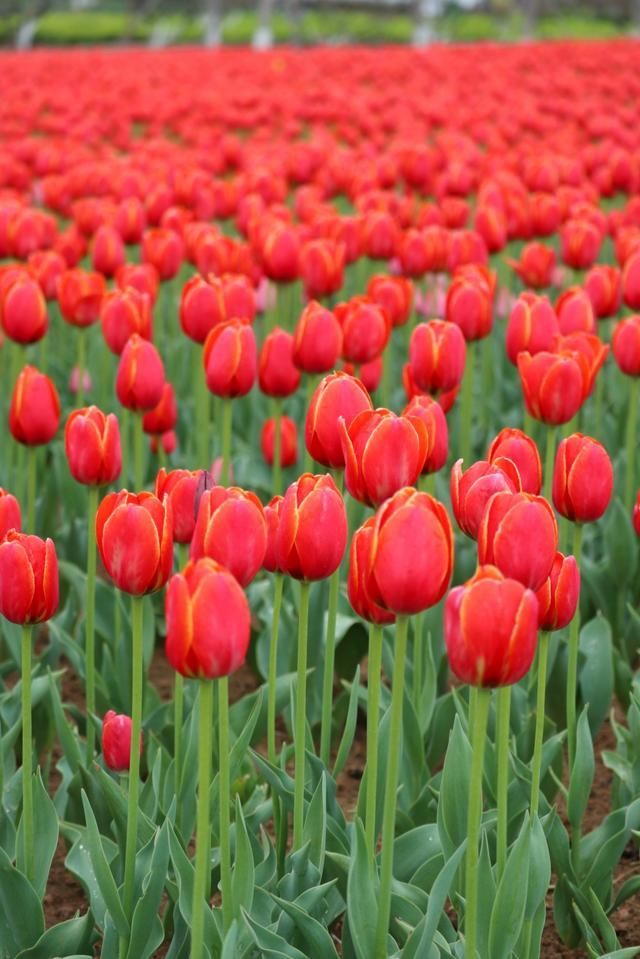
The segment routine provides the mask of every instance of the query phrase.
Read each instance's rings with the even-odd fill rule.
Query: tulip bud
[[[227,312],[222,284],[213,277],[209,283],[199,275],[195,275],[188,280],[182,288],[179,311],[180,324],[183,331],[194,342],[203,344],[213,328],[230,318]]]
[[[46,301],[38,282],[26,274],[14,280],[0,295],[0,320],[2,328],[9,338],[16,343],[25,345],[39,341],[45,336],[48,328],[48,318]]]
[[[471,465],[466,472],[462,473],[462,458],[453,465],[450,482],[450,489],[452,509],[457,523],[461,530],[472,539],[477,539],[479,528],[487,503],[495,493],[505,491],[513,493],[521,491],[521,481],[515,464],[509,459],[505,459],[501,466],[493,465],[486,461],[479,461]]]
[[[295,329],[293,343],[293,361],[300,370],[309,373],[324,373],[334,368],[341,353],[343,341],[342,329],[334,313],[315,301],[310,301],[302,312]]]
[[[0,613],[11,622],[21,625],[30,625],[50,619],[58,608],[59,594],[58,561],[54,544],[51,539],[45,540],[10,529],[0,544]]]
[[[315,461],[333,468],[342,468],[345,464],[338,423],[339,419],[343,417],[347,429],[358,413],[373,409],[371,399],[365,387],[359,380],[344,373],[334,373],[323,378],[313,395],[307,413],[305,425],[305,441],[307,449]]]
[[[295,465],[298,457],[297,444],[297,429],[295,421],[287,416],[281,416],[279,420],[280,426],[280,464],[284,469]],[[265,421],[261,431],[261,449],[263,457],[268,465],[273,465],[275,454],[275,418],[270,418]]]
[[[114,215],[114,226],[125,243],[131,245],[140,243],[146,224],[145,208],[141,200],[135,196],[128,196],[119,203]]]
[[[368,210],[362,221],[362,242],[365,255],[371,259],[378,260],[389,260],[394,256],[399,237],[399,230],[393,217],[387,210]]]
[[[504,459],[509,460],[514,464],[519,475],[523,492],[538,496],[542,486],[542,467],[541,458],[535,441],[522,431],[518,429],[504,428],[495,438],[489,447],[487,454],[487,461],[493,465],[504,468]]]
[[[359,296],[335,307],[335,314],[342,327],[343,338],[342,349],[343,357],[350,362],[357,364],[369,362],[383,352],[391,333],[391,323],[386,313],[378,304],[363,296]]]
[[[151,263],[125,263],[117,270],[115,279],[119,289],[124,291],[128,288],[133,288],[139,293],[148,296],[151,308],[155,303],[158,295],[159,279],[157,271]]]
[[[551,285],[552,278],[556,263],[556,255],[554,249],[538,242],[532,242],[525,245],[521,250],[519,260],[507,259],[509,264],[519,276],[525,286],[535,289],[542,289]]]
[[[129,772],[132,729],[132,721],[129,716],[122,714],[116,714],[114,710],[109,710],[103,718],[102,733],[102,749],[106,766],[114,772]],[[140,753],[142,756],[143,746],[142,733],[140,739]]]
[[[301,277],[306,297],[310,299],[316,299],[334,294],[341,288],[344,277],[344,246],[327,239],[316,239],[307,242],[301,248],[299,261]]]
[[[609,351],[609,346],[601,341],[598,336],[580,332],[576,332],[563,337],[559,336],[556,340],[555,347],[555,352],[580,354],[579,360],[585,379],[585,391],[587,397],[591,395],[594,389],[597,375],[605,362]]]
[[[100,486],[115,482],[120,474],[122,463],[122,454],[119,425],[115,414],[106,415],[94,405],[87,408],[73,411],[68,417],[65,428],[65,449],[70,471],[76,481],[87,485]]]
[[[293,282],[299,275],[300,246],[300,235],[291,225],[279,224],[268,230],[260,251],[264,273],[271,280],[278,283]]]
[[[154,265],[161,280],[169,280],[176,276],[182,264],[184,253],[184,243],[180,236],[172,229],[165,228],[146,229],[142,239],[142,262]]]
[[[632,515],[632,523],[636,533],[640,538],[640,491],[639,491],[633,508]]]
[[[486,337],[491,331],[493,319],[492,314],[492,292],[488,283],[464,271],[455,274],[447,293],[445,311],[445,319],[459,327],[467,341],[473,341]]]
[[[72,325],[80,327],[90,326],[98,320],[102,301],[105,291],[105,280],[101,273],[89,272],[79,269],[71,269],[63,273],[59,278],[57,288],[58,301],[63,318]]]
[[[279,327],[275,327],[265,338],[260,352],[259,363],[259,383],[261,391],[271,397],[285,397],[290,395],[298,389],[301,377],[299,369],[295,366],[293,361],[294,339],[292,335]]]
[[[623,268],[622,280],[624,303],[633,310],[640,308],[640,249],[635,248],[631,255],[627,258]]]
[[[29,271],[40,286],[46,300],[51,301],[57,299],[57,289],[58,279],[67,268],[67,264],[63,256],[53,250],[40,250],[30,254],[27,262]]]
[[[162,434],[173,430],[177,422],[177,407],[174,387],[170,382],[166,381],[163,386],[162,396],[158,404],[152,409],[144,413],[142,423],[144,432],[148,434]]]
[[[386,409],[361,411],[347,427],[343,418],[338,421],[345,466],[345,484],[348,491],[356,500],[371,506],[378,506],[402,487],[411,486],[417,481],[430,447],[430,438],[422,419],[398,416]]]
[[[612,340],[613,355],[618,366],[622,373],[629,376],[640,376],[640,315],[635,315],[621,320],[615,327]]]
[[[579,410],[588,394],[589,384],[589,372],[587,362],[581,354],[563,350],[558,353],[540,352],[533,356],[526,351],[518,354],[517,363],[527,412],[537,420],[553,425],[558,425],[569,422]]]
[[[168,430],[161,434],[152,434],[149,438],[149,445],[152,455],[158,455],[160,448],[168,456],[172,455],[177,448],[177,435],[175,430]]]
[[[559,333],[559,326],[556,314],[546,297],[538,297],[530,293],[524,293],[519,297],[509,315],[506,331],[506,350],[509,361],[516,366],[519,352],[528,351],[531,355],[552,350],[555,336]]]
[[[466,358],[466,342],[460,328],[452,323],[439,320],[432,320],[414,327],[411,335],[409,349],[409,363],[412,377],[418,388],[428,393],[446,392],[458,386],[463,378]]]
[[[225,273],[220,277],[223,293],[226,315],[230,319],[239,319],[249,324],[253,324],[258,307],[256,291],[250,280],[242,274]]]
[[[143,339],[152,340],[152,320],[150,300],[147,294],[142,294],[132,287],[124,290],[113,290],[104,295],[100,309],[100,317],[102,333],[108,347],[115,355],[120,356],[129,339],[134,333],[140,335]]]
[[[370,577],[367,589],[373,602],[401,615],[413,615],[436,604],[444,596],[451,577],[453,565],[453,533],[450,520],[445,507],[431,496],[411,488],[404,488],[396,493],[379,508],[375,517],[369,563]]]
[[[53,383],[46,375],[39,372],[35,367],[26,365],[19,375],[13,390],[9,413],[9,428],[12,435],[18,442],[28,446],[46,444],[52,440],[58,429],[60,418],[60,403],[57,391]]]
[[[413,287],[410,281],[404,277],[398,276],[376,275],[371,277],[367,285],[366,296],[381,306],[386,313],[393,327],[402,326],[408,321],[411,311],[413,296]]]
[[[534,591],[541,587],[550,572],[556,552],[558,539],[558,527],[552,508],[544,498],[525,493],[498,492],[489,500],[483,514],[478,533],[478,558],[480,565],[494,565],[507,577],[515,579]]]
[[[595,333],[596,327],[595,314],[589,297],[585,290],[580,287],[572,287],[567,289],[558,297],[555,306],[560,332],[563,336],[579,331],[591,334]]]
[[[565,556],[560,552],[556,552],[550,575],[536,593],[539,607],[538,618],[539,629],[545,631],[552,631],[564,628],[569,624],[577,610],[580,592],[580,571],[574,556]]]
[[[15,496],[0,487],[0,541],[4,540],[9,530],[14,529],[20,532],[21,526],[21,512],[19,503]]]
[[[616,315],[620,308],[622,301],[622,277],[619,269],[613,266],[598,264],[591,269],[584,279],[584,287],[592,304],[595,315],[599,320]]]
[[[244,662],[250,639],[250,613],[247,598],[234,576],[226,569],[210,558],[202,558],[196,562],[190,561],[182,572],[173,576],[168,585],[165,600],[165,610],[167,631],[165,649],[167,657],[173,668],[184,676],[213,679],[228,675],[241,667]]]
[[[173,521],[171,503],[167,498],[161,503],[157,497],[147,491],[137,494],[122,491],[108,494],[102,501],[98,509],[96,519],[96,540],[102,562],[108,574],[119,589],[136,596],[154,592],[164,586],[170,574],[173,561]]]
[[[154,409],[162,399],[164,386],[164,367],[160,356],[155,346],[137,334],[133,334],[127,342],[120,357],[116,380],[116,393],[119,401],[127,409],[138,412]]]
[[[231,572],[243,587],[249,584],[262,566],[267,544],[267,529],[262,505],[256,495],[236,487],[225,487],[217,486],[203,492],[199,503],[197,517],[190,550],[190,559],[197,560],[206,556],[221,564]]]
[[[536,649],[538,618],[538,602],[534,593],[515,580],[506,578],[494,567],[479,567],[473,578],[450,592],[445,605],[444,630],[446,648],[452,672],[462,682],[481,687],[493,687],[514,684],[524,677],[532,665]]]
[[[583,218],[567,220],[561,231],[561,253],[563,262],[575,270],[589,269],[598,258],[603,237],[595,223]]]
[[[395,615],[372,600],[369,588],[369,581],[371,574],[372,545],[374,534],[375,518],[372,517],[354,533],[351,542],[349,557],[349,566],[347,584],[347,590],[350,603],[356,614],[370,622],[382,625],[395,622]]]
[[[276,494],[264,508],[264,514],[267,530],[267,545],[263,562],[263,567],[268,573],[281,572],[277,562],[277,538],[283,497]]]
[[[345,505],[343,499],[330,475],[313,475],[306,473],[287,488],[281,508],[280,521],[276,536],[276,558],[278,567],[286,574],[300,580],[311,581],[327,578],[332,575],[341,563],[345,551],[348,531]]]
[[[163,503],[166,496],[170,500],[173,517],[173,537],[175,543],[189,543],[192,538],[196,522],[196,498],[200,482],[205,471],[191,471],[184,469],[177,469],[168,471],[161,467],[157,475],[155,486],[155,496]]]
[[[579,523],[592,522],[599,519],[605,512],[611,499],[613,488],[613,467],[609,456],[603,445],[594,439],[579,433],[575,433],[561,441],[557,451],[554,470],[552,493],[554,505],[559,513],[566,518]]]
[[[207,386],[214,395],[229,398],[246,395],[252,388],[256,377],[257,363],[257,349],[255,337],[252,327],[239,320],[230,320],[214,327],[208,335],[204,347],[203,357]]]
[[[92,268],[106,277],[112,277],[120,266],[125,263],[125,250],[121,235],[114,227],[105,224],[99,227],[94,236],[92,247]]]
[[[448,428],[444,410],[438,401],[429,396],[423,395],[417,395],[412,398],[404,410],[402,415],[420,419],[425,425],[430,442],[426,457],[421,472],[424,475],[438,472],[446,463],[448,456]]]

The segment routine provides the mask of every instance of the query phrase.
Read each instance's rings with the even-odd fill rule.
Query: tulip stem
[[[497,706],[497,723],[496,734],[497,756],[497,873],[496,880],[499,884],[506,864],[508,839],[508,796],[509,774],[509,742],[510,728],[511,686],[503,686],[498,689],[496,694]]]
[[[396,629],[389,737],[390,745],[384,799],[378,916],[375,940],[375,959],[387,959],[387,939],[391,908],[391,890],[393,875],[393,845],[395,826],[396,804],[400,756],[402,751],[402,718],[407,640],[409,623],[407,616],[399,616],[396,623]]]
[[[382,355],[382,372],[381,395],[381,406],[387,409],[390,409],[391,391],[391,371],[393,355],[392,346],[393,348],[393,338],[391,335],[387,345]]]
[[[412,694],[413,702],[417,717],[420,719],[422,691],[424,676],[424,614],[421,612],[414,617],[413,624],[414,630],[413,653],[413,671]]]
[[[87,330],[79,327],[77,341],[77,357],[78,387],[76,397],[76,408],[80,409],[84,407],[84,369],[86,365],[86,340]]]
[[[532,824],[538,813],[541,775],[542,753],[544,733],[548,650],[550,637],[548,632],[542,631],[539,638],[538,651],[536,707],[536,719],[532,771],[530,807]]]
[[[274,576],[274,594],[268,672],[267,695],[268,700],[267,705],[267,744],[268,760],[275,765],[277,752],[276,745],[276,709],[277,659],[280,619],[281,608],[284,584],[284,578],[282,574],[276,572]]]
[[[462,393],[460,415],[460,432],[461,454],[465,467],[469,465],[472,449],[471,433],[472,419],[472,407],[476,359],[476,344],[469,341],[467,349],[467,357],[462,386]]]
[[[306,729],[306,682],[310,583],[302,581],[300,585],[300,594],[298,636],[297,675],[295,719],[295,744],[294,748],[295,760],[293,835],[293,850],[298,850],[302,844],[304,817],[305,751]]]
[[[337,612],[340,588],[340,565],[329,578],[329,599],[324,657],[322,707],[320,757],[325,766],[329,766],[331,744],[333,693],[333,685],[335,658],[335,647]]]
[[[546,436],[546,449],[545,456],[543,496],[551,503],[556,440],[557,427],[553,426],[548,426]]]
[[[132,715],[128,799],[123,906],[127,920],[131,921],[134,901],[135,869],[138,824],[140,769],[140,741],[142,726],[143,670],[143,598],[139,596],[131,596],[132,647]],[[120,945],[120,959],[126,954],[127,942],[121,938]]]
[[[178,797],[181,784],[182,774],[182,737],[184,718],[184,677],[179,673],[175,671],[174,682],[174,758],[175,792]],[[178,560],[180,569],[184,569],[188,561],[188,545],[181,542],[178,546]]]
[[[640,377],[635,377],[631,379],[629,405],[629,409],[627,414],[626,435],[627,460],[626,467],[625,502],[626,511],[629,515],[632,511],[635,489],[635,467],[636,449],[638,440],[637,433],[637,422],[638,406],[640,402]]]
[[[486,731],[490,702],[490,689],[478,688],[477,693],[474,720],[471,730],[472,760],[467,828],[466,877],[466,908],[464,924],[465,942],[465,956],[469,959],[476,958],[478,894],[478,872],[479,842],[482,812],[482,787]]]
[[[96,711],[95,654],[95,591],[96,569],[96,531],[95,527],[99,488],[93,485],[88,492],[87,545],[86,621],[85,646],[86,706],[87,719],[86,742],[86,754],[87,768],[92,762],[95,750],[95,730],[92,718]]]
[[[209,899],[208,880],[210,873],[210,791],[213,718],[213,681],[204,679],[199,681],[198,714],[199,733],[198,738],[198,780],[196,846],[192,921],[191,948],[190,959],[202,959],[204,940],[204,908]]]
[[[205,373],[202,361],[202,349],[198,344],[194,344],[194,356],[195,360],[193,373],[196,384],[196,399],[197,447],[196,451],[199,469],[208,469],[211,464],[211,453],[208,442],[210,425],[209,421],[210,403]]]
[[[273,412],[274,434],[272,474],[272,495],[279,495],[282,491],[282,465],[281,461],[282,439],[282,401],[278,398],[273,398]]]
[[[219,783],[220,787],[219,808],[219,816],[220,856],[223,927],[224,934],[226,934],[233,920],[233,907],[231,883],[230,818],[230,784],[228,759],[229,755],[229,715],[228,676],[224,675],[218,681],[219,747]]]
[[[222,448],[221,450],[222,460],[220,483],[223,487],[229,485],[231,453],[232,425],[232,400],[226,397],[222,399],[221,436]]]
[[[576,739],[576,708],[577,686],[577,674],[579,651],[580,617],[579,600],[575,613],[570,625],[568,644],[567,688],[566,709],[569,770],[570,775],[574,764]],[[573,554],[579,567],[581,559],[583,528],[581,524],[575,523],[573,533]]]
[[[133,423],[134,435],[134,479],[136,492],[140,492],[143,488],[144,474],[143,460],[144,450],[143,446],[144,442],[144,434],[141,414],[137,416]]]
[[[317,379],[316,374],[311,373],[307,374],[305,388],[305,401],[302,416],[302,424],[303,436],[305,431],[306,418],[309,410],[316,387]],[[303,462],[303,474],[312,470],[313,460],[311,454],[308,449],[305,441],[305,450]]]
[[[36,478],[37,456],[37,449],[34,445],[27,448],[27,528],[30,534],[35,534],[36,530],[35,524],[36,504]]]
[[[32,629],[31,625],[24,625],[21,632],[21,675],[22,685],[21,694],[22,716],[22,782],[23,804],[22,812],[23,826],[23,848],[26,879],[33,883],[35,877],[34,862],[33,784],[32,701],[31,695]]]
[[[370,626],[369,637],[367,717],[366,774],[366,836],[369,856],[372,862],[375,857],[377,835],[376,830],[376,813],[379,723],[383,637],[382,626],[374,623]]]

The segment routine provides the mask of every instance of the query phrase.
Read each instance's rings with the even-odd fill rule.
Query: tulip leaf
[[[44,918],[40,898],[25,876],[13,865],[4,851],[0,848],[0,947],[6,957],[17,956],[21,951],[34,945],[44,933]]]
[[[463,731],[460,719],[456,715],[441,776],[437,815],[437,821],[440,840],[446,858],[450,857],[463,843],[467,834],[467,814],[470,783],[471,749],[467,738]]]
[[[328,930],[297,903],[291,903],[286,900],[273,896],[274,900],[280,907],[293,921],[302,936],[309,955],[317,959],[338,959],[338,955]]]
[[[529,875],[529,854],[531,834],[528,817],[526,816],[518,836],[509,853],[503,875],[498,885],[495,902],[491,914],[489,933],[489,955],[494,959],[511,959],[514,948],[518,940],[524,919],[527,902]]]
[[[34,847],[37,851],[36,862],[36,873],[34,879],[33,886],[40,899],[44,897],[51,864],[57,846],[59,833],[58,816],[54,805],[43,784],[39,769],[33,777],[33,837]],[[24,820],[22,816],[18,827],[16,840],[17,862],[18,868],[24,873]]]
[[[529,851],[529,874],[527,896],[525,912],[525,919],[532,920],[539,908],[541,903],[544,903],[551,877],[551,863],[548,845],[540,819],[536,817],[531,823],[531,831]]]
[[[640,954],[640,946],[633,946],[615,950],[615,951],[607,953],[601,956],[601,959],[633,959]]]
[[[123,909],[116,884],[103,848],[101,836],[90,804],[83,789],[82,794],[82,800],[87,826],[87,838],[92,865],[101,894],[120,936],[128,936],[130,930],[129,923]]]
[[[357,959],[370,959],[375,953],[375,945],[378,910],[378,882],[367,848],[364,830],[361,820],[357,819],[353,827],[352,846],[347,885],[347,908],[352,939]]]
[[[480,921],[477,926],[478,950],[480,956],[489,956],[489,933],[490,927],[489,920],[496,896],[496,886],[495,871],[491,863],[488,838],[485,831],[482,836],[478,867],[478,915],[487,917],[487,921]],[[454,885],[453,893],[457,892]]]
[[[80,749],[77,738],[72,732],[64,714],[59,691],[52,672],[49,672],[49,688],[56,730],[62,749],[63,754],[74,773],[82,763]]]
[[[617,892],[615,898],[611,911],[613,912],[628,899],[640,892],[640,875],[636,875],[630,877],[622,883]]]
[[[91,913],[87,912],[84,916],[79,916],[59,923],[44,932],[34,946],[19,953],[15,959],[50,959],[55,956],[72,957],[82,951],[82,959],[89,955],[92,949],[93,929],[94,923]]]
[[[435,856],[442,854],[437,824],[428,823],[410,830],[395,839],[393,851],[393,875],[400,881],[413,883],[412,877],[417,873],[421,865]]]
[[[349,697],[349,702],[346,719],[342,736],[334,764],[332,775],[336,779],[346,763],[354,738],[357,720],[358,706],[358,694],[360,678],[360,667],[357,666]]]
[[[242,908],[250,913],[252,907],[255,878],[255,868],[252,848],[245,821],[240,799],[236,795],[235,811],[236,815],[235,824],[235,862],[233,867],[231,880],[232,900],[235,910]]]
[[[614,678],[611,629],[608,621],[599,613],[580,630],[580,641],[581,665],[579,679],[582,701],[589,704],[589,726],[593,737],[595,735],[608,715],[614,691]]]
[[[262,955],[270,959],[308,959],[302,952],[290,944],[282,937],[272,930],[259,923],[243,909],[242,913],[246,926]]]
[[[633,580],[637,566],[637,551],[634,533],[627,512],[620,498],[616,497],[610,507],[604,526],[604,545],[610,574],[614,577],[619,589],[622,589]]]
[[[153,842],[153,850],[148,873],[143,879],[141,893],[135,906],[132,922],[127,959],[149,959],[161,944],[164,937],[163,928],[160,922],[159,939],[156,919],[166,879],[169,854],[168,822],[166,820],[164,824],[157,832]]]
[[[448,860],[439,874],[433,886],[428,902],[426,913],[409,938],[402,952],[402,959],[421,959],[428,954],[431,945],[456,873],[466,848],[466,839]]]
[[[569,822],[574,830],[579,829],[588,803],[595,772],[595,762],[591,735],[588,719],[588,706],[585,706],[578,720],[576,732],[576,745],[574,762],[570,774],[567,810]]]
[[[327,783],[326,774],[323,774],[317,785],[307,809],[303,827],[303,845],[309,842],[309,857],[321,874],[323,873],[326,848],[327,826]]]

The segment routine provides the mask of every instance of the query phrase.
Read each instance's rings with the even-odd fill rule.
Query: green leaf
[[[0,848],[0,946],[7,957],[17,956],[19,952],[34,945],[44,933],[44,918],[40,898],[24,875],[13,866],[5,852]]]
[[[178,906],[181,914],[188,926],[191,926],[193,905],[194,868],[181,845],[170,822],[166,821],[169,835],[169,844],[171,860],[175,871],[178,888]],[[212,946],[220,947],[220,938],[212,910],[207,904],[205,908],[205,941]]]
[[[588,802],[595,772],[595,763],[592,740],[588,720],[588,706],[585,706],[578,720],[576,734],[576,748],[574,761],[570,776],[567,810],[568,818],[572,828],[577,830],[581,824]]]
[[[309,956],[313,956],[316,959],[337,959],[338,955],[330,935],[326,928],[297,904],[274,896],[274,900],[280,907],[293,921],[305,941]]]
[[[46,931],[40,938],[34,946],[19,953],[16,959],[53,959],[53,957],[72,957],[82,951],[83,959],[91,953],[92,949],[93,927],[94,923],[90,911],[83,916],[79,916],[57,924]]]
[[[269,959],[309,959],[300,950],[289,944],[286,940],[251,917],[247,912],[243,910],[242,914],[247,927],[256,944],[263,955]]]
[[[428,823],[410,830],[395,839],[393,850],[393,876],[400,881],[409,882],[423,864],[442,852],[437,825],[433,823]]]
[[[618,496],[609,508],[604,530],[604,543],[608,564],[608,568],[620,589],[633,580],[637,565],[637,551],[634,533],[625,508]]]
[[[235,849],[235,861],[232,873],[231,883],[232,899],[235,912],[241,907],[247,911],[251,911],[253,900],[253,893],[255,882],[255,868],[252,848],[245,821],[240,799],[236,795]]]
[[[619,949],[613,952],[609,952],[602,956],[601,959],[634,959],[640,952],[640,946],[633,946],[630,947]]]
[[[237,959],[238,955],[238,948],[239,928],[238,921],[234,919],[224,939],[221,956],[220,959]]]
[[[347,886],[347,909],[353,942],[358,959],[370,959],[375,953],[375,943],[378,907],[377,879],[367,849],[364,829],[361,820],[357,819],[354,824],[351,855]]]
[[[333,768],[333,777],[337,778],[347,760],[353,741],[357,722],[358,702],[358,694],[360,679],[360,665],[356,670],[350,692],[348,708],[343,732]]]
[[[326,847],[327,825],[327,783],[326,774],[323,774],[308,805],[303,827],[302,844],[309,843],[309,858],[322,875],[324,866]]]
[[[87,836],[91,861],[101,894],[119,934],[124,937],[128,936],[130,931],[129,923],[123,909],[116,884],[102,846],[102,838],[99,832],[95,818],[86,794],[83,789],[82,799],[87,827]]]
[[[141,894],[135,906],[131,927],[131,936],[129,942],[128,959],[149,959],[161,943],[164,936],[161,928],[161,938],[158,943],[154,934],[155,924],[166,880],[169,855],[168,822],[166,820],[163,827],[158,830],[153,841],[153,850],[149,870],[142,883]]]
[[[34,775],[33,800],[33,812],[34,846],[37,851],[35,862],[36,873],[33,886],[40,898],[44,897],[51,864],[58,843],[58,818],[55,807],[42,782],[40,770]],[[24,819],[21,818],[17,833],[17,866],[24,873]]]
[[[596,617],[588,622],[580,631],[580,643],[581,665],[579,679],[582,701],[589,704],[589,723],[592,735],[596,733],[606,718],[613,698],[614,684],[612,641],[611,629],[608,621],[599,613]]]
[[[596,924],[597,929],[606,949],[613,951],[621,946],[620,945],[615,930],[608,918],[601,904],[593,890],[589,890],[588,896],[592,911],[592,917]]]
[[[75,772],[82,763],[81,753],[77,738],[72,731],[67,722],[62,706],[59,692],[53,674],[49,673],[49,688],[56,729],[63,753],[72,770]]]
[[[509,853],[504,872],[497,889],[496,898],[491,915],[489,934],[489,953],[492,959],[512,959],[513,951],[519,937],[527,905],[529,854],[531,833],[527,815],[518,836]]]
[[[537,816],[531,824],[531,831],[529,853],[529,874],[525,918],[531,921],[540,907],[540,903],[544,903],[551,877],[551,863],[547,841],[541,821]]]
[[[613,912],[628,899],[640,892],[640,875],[635,875],[624,881],[617,891],[611,912]]]
[[[441,844],[447,858],[463,844],[467,834],[467,817],[471,762],[471,749],[468,739],[464,733],[458,716],[456,716],[451,734],[441,778],[437,815],[437,821]]]
[[[456,873],[466,848],[466,839],[449,859],[444,866],[434,884],[428,902],[427,910],[423,919],[414,930],[406,944],[402,954],[402,959],[422,959],[427,956],[439,922]]]

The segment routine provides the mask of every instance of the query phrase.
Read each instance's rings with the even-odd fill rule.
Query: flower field
[[[640,124],[640,47],[632,40],[591,43],[248,51],[98,49],[0,55],[0,371],[0,959],[513,959],[640,956]]]

